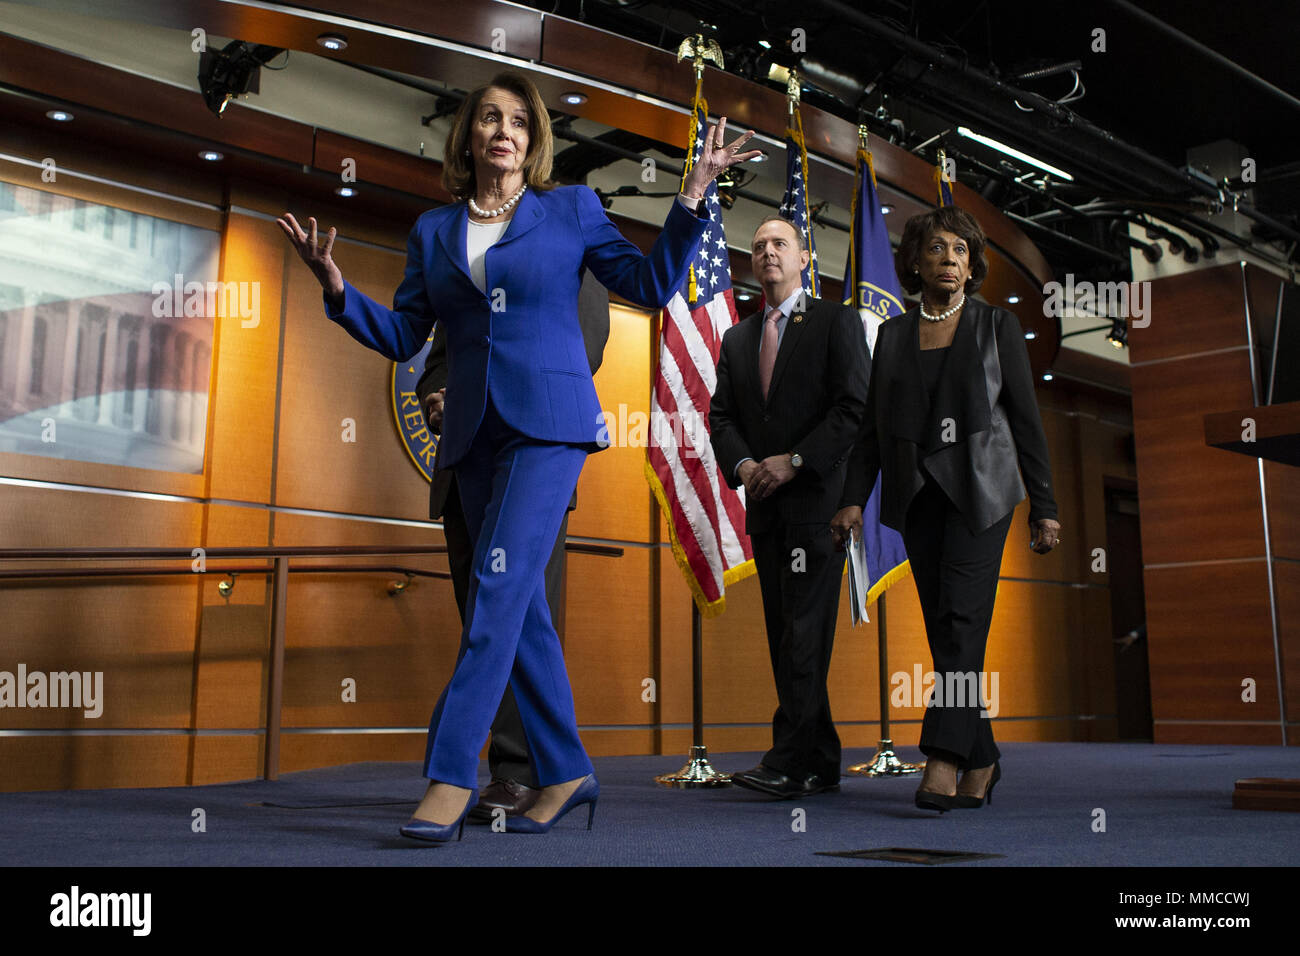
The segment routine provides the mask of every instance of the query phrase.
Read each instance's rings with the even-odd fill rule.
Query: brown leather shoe
[[[492,823],[494,810],[503,809],[507,817],[522,815],[532,808],[540,796],[541,791],[509,780],[494,778],[490,784],[482,789],[478,802],[469,813],[469,819],[478,823]]]

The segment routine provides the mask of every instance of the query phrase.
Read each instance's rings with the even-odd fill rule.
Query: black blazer
[[[604,349],[610,333],[609,292],[589,271],[584,271],[578,299],[579,320],[591,373],[595,374],[602,362]],[[448,376],[446,349],[446,334],[441,323],[437,323],[423,373],[416,387],[422,410],[427,409],[429,395],[446,387]],[[438,468],[435,458],[435,470],[431,476],[430,499],[430,517],[435,520],[443,516],[447,497],[452,487],[454,476],[452,471]],[[569,505],[569,510],[576,508],[576,491]]]
[[[779,523],[830,522],[841,501],[847,455],[859,430],[867,395],[870,360],[862,320],[854,309],[831,301],[808,298],[804,312],[796,308],[789,316],[777,356],[767,401],[763,399],[759,382],[758,362],[764,316],[761,311],[748,316],[724,333],[717,369],[717,381],[710,407],[711,442],[723,477],[733,489],[741,486],[735,467],[745,458],[762,459],[775,455],[799,452],[805,463],[793,479],[764,500],[746,502],[746,532],[769,531]]]
[[[873,357],[866,413],[850,459],[842,505],[864,505],[878,473],[882,475],[881,522],[901,532],[911,499],[924,485],[923,465],[962,513],[972,533],[980,533],[1010,512],[1028,493],[1031,503],[1029,521],[1057,517],[1046,439],[1034,393],[1033,378],[1020,324],[1014,313],[967,298],[932,404],[923,384],[919,340],[919,309],[915,308],[881,324]]]

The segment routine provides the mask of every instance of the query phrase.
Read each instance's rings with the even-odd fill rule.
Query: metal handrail
[[[205,564],[203,570],[142,567],[63,569],[22,569],[0,572],[0,580],[150,575],[154,574],[235,573],[270,574],[272,578],[271,617],[263,779],[278,780],[285,645],[285,625],[290,557],[421,555],[446,554],[446,545],[416,546],[349,546],[241,547],[201,548]],[[150,559],[194,561],[198,548],[127,548],[95,547],[85,548],[0,549],[0,560],[141,560]],[[379,566],[311,566],[294,569],[301,572],[377,571],[450,578],[449,572]],[[566,541],[565,551],[605,557],[622,557],[623,548]],[[207,568],[206,559],[253,558],[274,558],[271,566]],[[389,587],[390,595],[402,589]]]

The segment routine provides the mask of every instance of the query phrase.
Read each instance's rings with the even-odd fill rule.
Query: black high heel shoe
[[[922,779],[922,786],[917,789],[915,796],[915,804],[917,808],[937,810],[942,813],[952,809],[955,796],[923,788],[926,779]],[[927,778],[929,775],[932,763],[936,765],[952,765],[954,778],[956,774],[957,767],[949,761],[938,758],[931,758],[927,762]]]
[[[991,805],[994,786],[1001,778],[1000,761],[995,761],[993,773],[986,786],[984,796],[978,797],[970,796],[959,793],[954,796],[952,806],[958,808],[981,808],[986,801]]]
[[[475,806],[478,800],[478,791],[475,787],[470,792],[465,806],[457,820],[449,824],[440,824],[413,818],[399,830],[400,835],[423,842],[441,843],[450,841],[454,831],[457,840],[462,839],[465,819],[471,808]]]

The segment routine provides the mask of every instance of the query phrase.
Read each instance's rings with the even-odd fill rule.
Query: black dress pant
[[[536,789],[539,785],[530,759],[526,736],[513,691],[508,682],[492,725],[488,759],[491,776]],[[458,488],[454,483],[447,496],[443,516],[444,533],[455,598],[463,621],[467,599],[473,548],[462,509]],[[554,610],[564,598],[563,564],[568,515],[566,511],[545,572],[547,601],[554,621]]]
[[[845,555],[834,548],[828,521],[805,524],[792,524],[770,531],[751,534],[752,549],[761,590],[770,654],[779,704],[773,718],[773,746],[762,759],[763,765],[798,780],[813,772],[829,784],[840,780],[841,746],[831,715],[827,686]]]
[[[925,755],[954,760],[961,769],[989,767],[999,756],[988,717],[980,717],[984,659],[1005,542],[1014,511],[980,534],[972,535],[963,517],[942,490],[929,476],[909,507],[905,524],[904,541],[923,612],[937,690],[924,715],[919,747]]]

